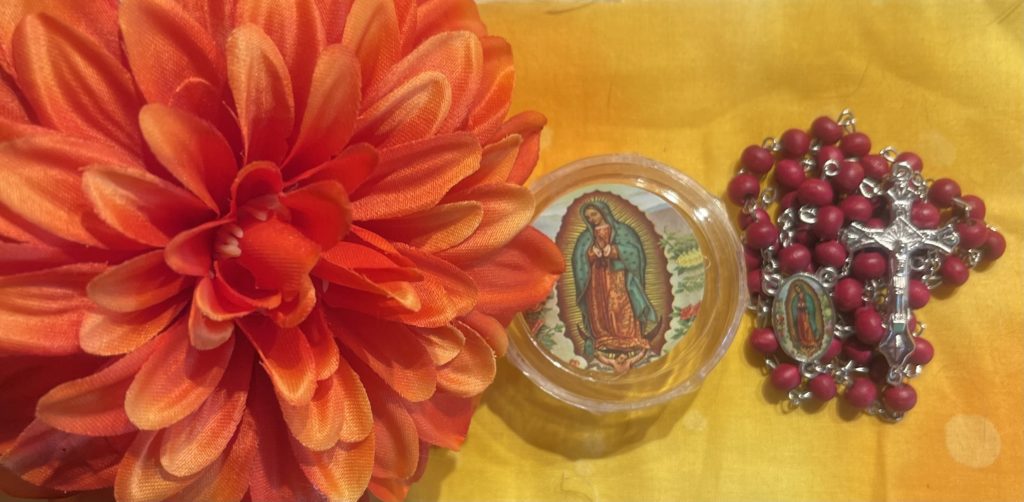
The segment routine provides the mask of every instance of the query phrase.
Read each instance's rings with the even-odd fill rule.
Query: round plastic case
[[[730,345],[747,302],[743,250],[722,204],[695,181],[671,167],[637,155],[619,154],[582,159],[551,172],[532,185],[538,208],[532,225],[555,241],[565,260],[565,271],[544,303],[518,317],[510,330],[509,360],[544,391],[572,405],[598,413],[636,409],[661,403],[697,389]]]

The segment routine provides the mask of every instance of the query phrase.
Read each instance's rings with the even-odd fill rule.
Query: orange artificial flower
[[[542,116],[528,112],[506,120],[514,74],[509,45],[485,32],[472,0],[6,0],[0,8],[0,458],[0,485],[15,495],[38,496],[111,487],[117,500],[354,500],[368,490],[383,500],[401,500],[423,470],[430,446],[459,448],[478,396],[490,383],[507,343],[504,327],[515,313],[544,299],[563,265],[552,242],[529,227],[534,199],[522,185],[536,162]]]

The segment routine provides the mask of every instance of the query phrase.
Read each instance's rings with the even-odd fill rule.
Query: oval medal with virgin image
[[[831,299],[820,282],[814,275],[802,273],[790,276],[783,281],[775,298],[772,308],[772,322],[774,331],[780,346],[784,352],[798,362],[806,362],[816,360],[826,352],[831,342],[834,329],[835,315]]]

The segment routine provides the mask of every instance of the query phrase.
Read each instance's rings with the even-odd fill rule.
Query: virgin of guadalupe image
[[[646,335],[647,329],[658,325],[658,317],[645,289],[647,260],[642,241],[637,232],[628,225],[617,220],[608,204],[601,200],[593,200],[580,207],[580,214],[587,227],[579,235],[573,250],[571,264],[575,285],[577,305],[581,313],[583,325],[578,328],[585,339],[583,354],[587,359],[595,359],[612,368],[615,373],[623,373],[647,356],[652,348],[650,339]]]
[[[791,328],[796,335],[796,340],[804,351],[814,352],[820,344],[817,334],[820,323],[819,313],[814,298],[814,293],[804,283],[795,283],[788,299],[788,309],[790,313],[790,318],[795,321]]]

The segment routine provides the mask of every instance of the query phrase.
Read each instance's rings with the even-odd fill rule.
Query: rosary
[[[748,287],[756,320],[749,342],[764,357],[771,384],[788,395],[788,404],[796,408],[807,399],[830,400],[842,389],[848,403],[886,421],[899,421],[917,402],[916,392],[906,381],[917,376],[934,355],[933,345],[924,337],[925,325],[917,321],[913,311],[929,303],[930,291],[944,283],[957,287],[967,282],[969,270],[984,260],[996,260],[1007,246],[1001,233],[985,224],[985,204],[978,196],[962,195],[959,184],[950,178],[927,180],[920,175],[924,164],[918,155],[888,147],[871,155],[871,139],[856,129],[856,119],[847,109],[836,120],[821,116],[812,123],[810,133],[795,128],[743,150],[739,172],[729,183],[727,193],[732,202],[742,207],[738,224],[744,231]],[[767,209],[778,202],[778,216],[774,223]],[[763,191],[760,184],[774,169],[774,175]]]

